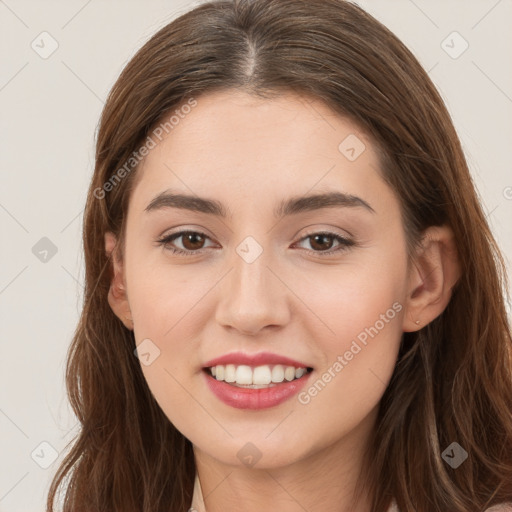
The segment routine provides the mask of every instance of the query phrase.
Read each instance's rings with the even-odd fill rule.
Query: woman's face
[[[277,467],[296,462],[367,431],[394,368],[402,332],[407,286],[407,254],[398,200],[379,174],[379,162],[371,142],[354,124],[337,116],[322,103],[291,94],[265,101],[233,90],[201,96],[195,107],[186,110],[165,137],[150,150],[138,172],[142,173],[130,200],[126,236],[124,278],[143,372],[153,395],[171,422],[204,454],[223,463],[238,466],[257,460],[258,467]],[[205,369],[210,361],[236,352],[252,356],[263,352],[273,354],[251,362],[235,354],[231,368],[217,369],[215,378]],[[223,371],[229,380],[255,377],[258,382],[284,379],[283,383],[262,389],[241,388],[219,380]],[[290,384],[285,384],[297,374],[283,358],[313,370]],[[307,199],[319,194],[338,194],[332,201]],[[159,240],[184,231],[197,233],[178,236],[162,245]],[[179,194],[188,198],[174,201],[161,194]],[[187,254],[172,253],[174,247]]]

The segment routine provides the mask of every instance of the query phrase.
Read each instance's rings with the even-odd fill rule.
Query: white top
[[[197,472],[196,472],[193,492],[192,503],[190,508],[188,512],[205,512],[205,508],[204,503],[202,491],[200,483]]]
[[[191,507],[188,512],[206,512],[203,497],[202,491],[199,479],[197,473],[196,473],[194,485],[193,495]],[[497,505],[487,509],[485,512],[512,512],[512,502],[507,504]],[[396,503],[393,501],[390,507],[387,512],[399,512]]]

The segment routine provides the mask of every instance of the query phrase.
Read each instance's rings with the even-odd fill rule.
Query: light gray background
[[[84,201],[94,162],[94,136],[104,100],[114,81],[131,56],[155,31],[199,2],[159,0],[143,1],[96,0],[48,1],[0,0],[0,119],[2,147],[0,154],[2,185],[0,192],[0,221],[2,246],[0,272],[1,343],[0,372],[0,512],[43,511],[49,482],[76,429],[76,421],[67,402],[64,385],[65,356],[81,309],[84,270],[80,236]],[[510,265],[512,258],[512,200],[511,145],[512,75],[510,64],[512,49],[512,0],[370,0],[358,2],[399,36],[417,56],[441,92],[452,115],[492,227]],[[50,238],[58,252],[44,263],[31,250],[42,237]],[[32,41],[47,52],[52,40],[39,35],[45,30],[58,42],[58,49],[45,60],[31,47]],[[451,33],[456,30],[470,46],[457,58],[450,57],[462,50],[464,41]],[[50,466],[52,452],[47,442],[60,454]]]

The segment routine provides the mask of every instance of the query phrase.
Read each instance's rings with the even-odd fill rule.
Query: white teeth
[[[297,368],[293,366],[284,366],[280,364],[274,365],[264,365],[253,367],[246,365],[239,365],[229,364],[227,365],[219,365],[209,368],[211,375],[217,379],[235,385],[254,387],[268,387],[284,381],[290,381],[300,378],[307,373],[306,368],[301,367]]]
[[[272,372],[271,378],[272,382],[277,383],[281,383],[284,379],[284,369],[282,365],[278,364],[273,367]]]
[[[284,376],[287,381],[290,381],[294,379],[295,377],[295,368],[291,366],[287,366],[284,373]]]
[[[236,369],[235,365],[231,364],[229,364],[225,366],[225,371],[224,378],[225,382],[235,382],[236,378]]]
[[[252,379],[254,381],[251,383],[261,385],[266,384],[270,384],[272,379],[271,376],[271,369],[267,366],[259,366],[255,368],[254,367]]]
[[[252,370],[250,366],[245,365],[241,365],[237,367],[236,372],[236,383],[239,384],[253,384],[252,379]]]

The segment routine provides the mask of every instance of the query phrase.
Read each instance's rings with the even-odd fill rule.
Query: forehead
[[[322,101],[290,92],[271,99],[263,99],[238,91],[229,90],[206,94],[198,97],[194,106],[174,116],[172,125],[145,158],[137,171],[140,175],[132,198],[142,210],[154,196],[171,187],[191,194],[250,200],[256,206],[256,198],[263,199],[275,194],[279,196],[304,193],[312,189],[336,189],[348,193],[378,195],[386,185],[380,176],[378,156],[372,142],[356,124],[332,111]]]

